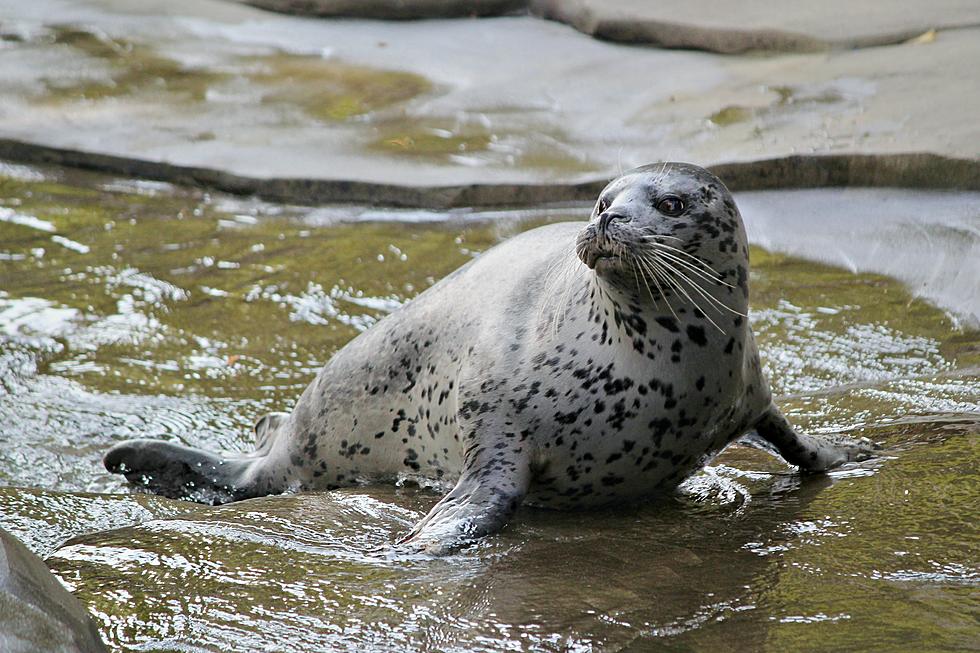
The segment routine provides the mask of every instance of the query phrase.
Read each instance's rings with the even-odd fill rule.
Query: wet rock
[[[901,12],[882,11],[879,4],[833,0],[821,3],[816,11],[811,3],[795,2],[773,3],[758,0],[725,5],[707,0],[676,0],[652,2],[640,0],[531,0],[532,12],[547,18],[566,23],[580,31],[601,39],[671,48],[698,49],[728,54],[759,50],[809,52],[830,49],[847,49],[900,43],[933,30],[980,25],[980,6],[968,0],[918,1],[903,4]]]
[[[289,14],[328,17],[343,17],[400,20],[502,15],[524,10],[527,4],[526,0],[240,0],[247,4],[260,8]]]
[[[402,21],[322,20],[287,16],[218,0],[184,1],[169,14],[147,5],[135,16],[109,0],[95,0],[86,8],[60,4],[57,24],[45,0],[26,5],[0,0],[10,18],[24,25],[25,40],[0,47],[0,138],[127,159],[132,176],[164,166],[194,183],[293,201],[339,201],[433,207],[507,202],[516,187],[515,204],[583,199],[576,186],[615,176],[618,171],[660,159],[683,160],[707,166],[746,161],[763,177],[772,189],[776,173],[792,185],[829,185],[820,179],[927,187],[971,188],[963,179],[977,163],[978,124],[971,110],[980,100],[973,63],[980,57],[980,28],[939,31],[932,40],[842,52],[739,57],[619,45],[585,38],[573,30],[526,15],[488,20]],[[260,192],[250,188],[252,178],[262,180]]]
[[[204,167],[189,166],[54,147],[0,138],[0,159],[38,164],[54,164],[211,189],[239,195],[249,195],[272,201],[316,205],[346,203],[374,206],[444,209],[460,207],[521,207],[570,202],[591,202],[608,181],[608,177],[571,183],[499,183],[432,186],[415,186],[364,181],[309,178],[257,178]],[[909,153],[873,155],[852,154],[832,155],[800,155],[780,158],[722,164],[710,167],[733,191],[851,186],[920,188],[959,190],[980,190],[980,160],[957,159],[930,154]]]
[[[93,653],[106,651],[92,620],[82,604],[61,585],[42,560],[12,536],[0,529],[0,651],[7,653],[35,653],[42,650],[51,653]]]

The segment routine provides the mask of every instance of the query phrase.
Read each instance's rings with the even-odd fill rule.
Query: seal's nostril
[[[599,234],[604,237],[610,223],[614,220],[627,221],[627,216],[614,211],[606,211],[599,215],[598,230]]]

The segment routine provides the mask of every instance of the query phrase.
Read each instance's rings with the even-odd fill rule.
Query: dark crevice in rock
[[[432,186],[409,186],[364,181],[306,178],[255,178],[204,167],[188,166],[61,148],[0,138],[0,159],[31,164],[51,164],[210,189],[233,194],[254,196],[271,201],[309,205],[350,204],[396,207],[442,209],[458,207],[519,207],[568,202],[591,202],[608,181],[606,177],[579,183],[553,183],[475,184]],[[980,160],[952,158],[930,153],[844,154],[801,155],[709,166],[733,191],[830,187],[892,187],[980,191]]]
[[[288,14],[332,18],[359,18],[393,20],[406,20],[492,16],[526,12],[527,0],[311,0],[236,0],[243,3],[262,9]]]

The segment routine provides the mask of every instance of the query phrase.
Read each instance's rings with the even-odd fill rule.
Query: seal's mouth
[[[599,271],[606,269],[619,261],[620,257],[614,254],[600,251],[601,252],[589,252],[582,261],[591,269]]]
[[[594,223],[589,225],[579,233],[576,243],[576,253],[581,261],[589,268],[598,272],[620,268],[624,263],[624,258],[627,254],[628,249],[627,245],[614,235],[606,231],[600,232]]]

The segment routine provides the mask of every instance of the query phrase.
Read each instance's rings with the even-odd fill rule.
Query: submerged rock
[[[82,604],[63,587],[41,559],[11,535],[0,529],[0,651],[7,653],[35,653],[41,651],[52,653],[79,653],[102,652],[106,650],[93,621]]]

